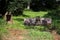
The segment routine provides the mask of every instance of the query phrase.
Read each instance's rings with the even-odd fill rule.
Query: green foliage
[[[2,19],[0,19],[0,27],[5,27],[6,26],[6,22]]]
[[[2,37],[2,34],[7,34],[7,33],[6,24],[7,26],[6,22],[2,19],[0,19],[0,34]]]
[[[49,9],[49,10],[52,9],[56,9],[57,8],[56,1],[57,0],[32,0],[31,3],[30,8],[34,11],[46,10]],[[37,6],[37,4],[38,4],[38,5]]]
[[[57,20],[60,18],[60,10],[51,10],[47,12],[49,13],[44,16],[45,17],[49,17],[53,19],[54,20],[52,21]]]
[[[60,10],[51,10],[53,11],[49,11],[48,14],[47,14],[43,17],[48,17],[52,18],[52,27],[51,25],[52,30],[56,30],[60,35]],[[50,29],[50,28],[49,27],[49,29]]]
[[[12,11],[10,12],[15,13],[18,14],[16,13],[21,14],[19,13],[23,14],[24,6],[24,1],[22,0],[12,0],[8,1],[7,5],[8,3],[7,11]]]
[[[25,38],[25,40],[54,40],[52,35],[48,32],[44,32],[38,31],[31,29],[29,31],[28,29],[28,34],[23,36],[27,36]]]
[[[34,29],[37,30],[44,31],[45,30],[44,26],[35,26]]]
[[[57,4],[56,6],[56,0],[45,0],[47,5],[47,9],[48,8],[52,9],[50,8],[56,8]]]
[[[54,27],[55,25],[55,29],[59,35],[60,33],[60,20],[55,20]]]

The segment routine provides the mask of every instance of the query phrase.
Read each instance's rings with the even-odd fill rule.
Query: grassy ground
[[[24,20],[24,18],[32,18],[37,16],[43,17],[45,14],[47,14],[48,12],[43,12],[43,11],[40,11],[40,12],[33,12],[33,11],[24,11],[24,15],[23,16],[15,16],[13,17],[13,22],[15,23],[12,26],[14,26],[14,29],[15,27],[20,28],[21,27],[21,28],[27,28],[23,25],[23,20]],[[15,25],[16,24],[16,25]],[[11,26],[11,25],[10,25]]]
[[[9,28],[18,29],[16,30],[21,29],[19,30],[23,29],[23,31],[26,29],[26,32],[28,30],[29,33],[23,36],[26,38],[23,40],[53,40],[53,36],[50,34],[52,33],[40,31],[40,29],[43,29],[43,26],[38,26],[40,27],[36,26],[38,27],[33,27],[36,29],[31,28],[33,29],[29,28],[27,29],[26,28],[29,26],[24,26],[23,23],[24,18],[34,17],[38,16],[42,17],[49,12],[42,12],[44,11],[36,12],[28,11],[24,11],[24,15],[22,16],[13,16],[13,24],[8,24],[4,27],[1,28],[1,26],[0,26],[0,30],[2,33],[6,33],[6,28]],[[5,23],[3,22],[2,22],[3,24]]]
[[[27,35],[23,35],[25,36],[25,40],[54,40],[52,35],[48,32],[43,32],[31,29],[30,31],[29,29],[29,34]]]

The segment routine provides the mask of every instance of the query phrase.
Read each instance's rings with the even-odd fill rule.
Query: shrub
[[[57,31],[58,34],[60,34],[60,10],[52,10],[54,11],[51,11],[48,13],[48,17],[49,15],[52,19],[52,29]]]

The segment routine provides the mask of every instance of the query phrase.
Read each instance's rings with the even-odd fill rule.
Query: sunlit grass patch
[[[42,11],[38,12],[28,11],[24,11],[24,14],[30,16],[30,17],[34,17],[38,16],[42,17],[49,12]]]

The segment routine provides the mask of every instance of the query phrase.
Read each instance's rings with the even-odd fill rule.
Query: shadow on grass
[[[23,18],[17,18],[13,20],[15,20],[19,22],[23,21],[25,20],[23,19],[28,17],[29,19],[30,16],[24,14],[20,16],[25,17]]]
[[[31,17],[29,16],[24,14],[21,16],[26,17]]]
[[[34,29],[34,26],[29,26],[23,25],[26,26],[25,29]]]
[[[47,27],[48,26],[40,26],[42,25],[38,26],[28,26],[24,25],[26,26],[25,29],[32,29],[41,31],[45,31],[48,32],[49,31]]]
[[[24,19],[20,18],[15,18],[17,19],[13,19],[19,22],[24,21]]]
[[[29,16],[24,14],[20,15],[19,14],[17,15],[12,15],[15,16],[20,16],[27,17],[31,17]]]

